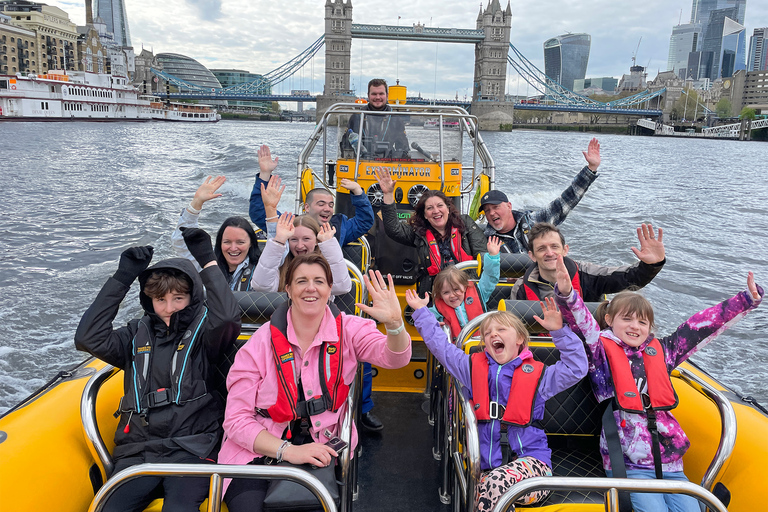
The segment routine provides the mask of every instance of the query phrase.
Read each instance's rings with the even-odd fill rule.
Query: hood
[[[183,273],[190,279],[192,286],[190,291],[191,299],[188,307],[174,314],[171,319],[171,323],[170,327],[174,329],[179,324],[184,327],[192,321],[199,307],[203,304],[205,297],[203,284],[199,274],[191,261],[184,258],[171,258],[159,262],[149,267],[139,275],[140,292],[139,295],[140,302],[145,312],[153,318],[161,322],[155,314],[151,298],[144,293],[144,288],[149,277],[154,271],[168,269],[179,271]]]

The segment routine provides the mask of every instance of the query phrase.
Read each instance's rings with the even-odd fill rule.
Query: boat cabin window
[[[8,81],[6,80],[0,80],[0,89],[8,89]]]

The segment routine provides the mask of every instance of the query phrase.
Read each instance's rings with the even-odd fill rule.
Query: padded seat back
[[[342,251],[345,259],[351,262],[365,274],[369,269],[371,261],[371,255],[370,246],[364,236],[355,241],[342,246]]]

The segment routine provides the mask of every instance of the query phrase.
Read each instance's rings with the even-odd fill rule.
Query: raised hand
[[[428,306],[429,302],[429,293],[425,291],[425,298],[423,299],[419,298],[419,295],[413,290],[407,289],[405,293],[406,302],[414,311],[424,307]]]
[[[665,259],[665,251],[663,243],[663,228],[658,228],[658,238],[656,238],[651,224],[642,224],[637,229],[637,233],[640,244],[640,250],[633,246],[631,249],[636,256],[642,261],[648,264],[658,263]]]
[[[203,268],[211,262],[216,260],[214,252],[212,248],[212,241],[210,235],[202,229],[196,228],[180,227],[184,241],[189,251],[199,264]]]
[[[555,331],[563,327],[563,318],[561,313],[556,306],[554,297],[547,297],[544,301],[540,302],[544,317],[542,318],[536,315],[533,317],[542,327],[548,331]]]
[[[276,212],[276,210],[282,195],[286,187],[285,184],[281,186],[282,182],[280,177],[276,175],[272,175],[269,180],[266,187],[261,183],[261,194],[263,203],[268,217],[269,211],[267,210],[271,209]]]
[[[117,270],[113,277],[117,280],[129,287],[134,280],[148,267],[152,259],[153,253],[153,246],[142,246],[140,247],[132,247],[125,250],[121,255]]]
[[[331,239],[335,236],[336,228],[331,226],[328,222],[321,224],[321,229],[317,236],[318,243],[321,243]]]
[[[565,265],[562,254],[557,256],[556,273],[556,281],[558,288],[559,294],[566,296],[570,295],[572,288],[571,278]]]
[[[328,466],[332,461],[332,456],[339,456],[336,452],[327,445],[315,442],[311,442],[303,445],[291,445],[286,448],[283,455],[283,459],[293,464],[311,464],[315,466],[322,467]]]
[[[284,212],[277,221],[276,232],[274,240],[284,245],[288,239],[295,231],[295,227],[293,223],[294,219],[294,215],[289,212]]]
[[[760,294],[758,290],[757,286],[754,280],[753,272],[748,272],[747,288],[752,297],[752,298],[756,300],[760,298]]]
[[[600,144],[596,138],[592,138],[588,146],[588,150],[582,152],[588,164],[589,169],[596,172],[601,162],[600,149]]]
[[[403,325],[402,314],[392,277],[388,274],[388,284],[384,279],[379,271],[370,270],[368,275],[364,275],[364,280],[373,304],[372,306],[359,303],[355,305],[362,311],[381,323],[388,329],[394,330]]]
[[[345,188],[349,190],[353,195],[359,195],[363,194],[363,189],[359,184],[352,180],[344,178],[340,180],[340,185]]]
[[[214,178],[208,176],[196,191],[190,205],[197,210],[202,209],[203,204],[208,201],[215,198],[221,197],[223,194],[216,192],[226,181],[226,176],[217,176]]]
[[[396,180],[392,178],[390,172],[386,169],[382,167],[378,167],[375,171],[377,179],[380,185],[381,189],[384,194],[394,194]]]
[[[488,238],[487,247],[488,253],[494,256],[498,255],[503,244],[499,237],[493,236]]]
[[[272,158],[270,149],[265,143],[257,150],[258,159],[260,170],[260,174],[263,180],[272,173],[277,166],[279,161],[279,157]]]

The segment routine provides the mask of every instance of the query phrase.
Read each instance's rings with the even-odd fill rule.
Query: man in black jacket
[[[352,148],[356,149],[358,142],[362,140],[361,156],[369,158],[379,157],[386,158],[405,158],[408,153],[408,141],[405,131],[405,116],[382,114],[393,111],[388,103],[388,87],[386,81],[382,79],[372,79],[368,84],[368,102],[365,108],[366,112],[361,132],[360,122],[361,114],[351,115],[345,137]]]
[[[641,249],[631,248],[640,261],[632,265],[617,267],[606,267],[590,263],[575,261],[567,257],[569,247],[565,243],[564,237],[555,225],[547,223],[536,223],[529,233],[529,257],[533,260],[523,277],[518,280],[515,286],[517,300],[542,300],[546,297],[553,297],[557,259],[558,255],[562,256],[571,277],[573,286],[581,295],[585,302],[593,302],[602,301],[605,294],[617,293],[630,287],[640,288],[648,284],[661,270],[665,262],[665,252],[662,240],[663,230],[659,227],[657,239],[650,224],[643,224],[636,229]]]
[[[75,335],[75,346],[124,371],[124,394],[119,406],[120,418],[115,436],[115,472],[140,463],[214,463],[220,439],[224,407],[222,398],[212,386],[213,366],[236,339],[240,331],[240,317],[237,302],[216,262],[210,238],[202,229],[182,229],[187,247],[203,269],[199,274],[189,260],[179,258],[164,260],[148,268],[154,251],[150,246],[128,248],[121,256],[117,272],[107,281],[94,302],[83,315]],[[108,502],[105,511],[141,511],[156,497],[165,497],[163,511],[196,511],[208,494],[208,478],[175,478],[143,477],[122,486]],[[139,298],[145,313],[142,318],[115,329],[112,325],[122,301],[137,276],[141,287]]]

